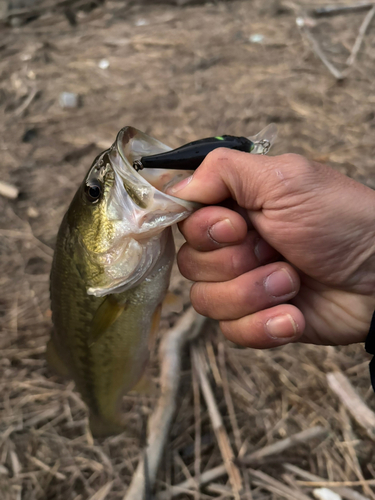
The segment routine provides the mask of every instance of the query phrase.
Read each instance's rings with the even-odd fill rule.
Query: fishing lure
[[[275,124],[271,124],[254,137],[241,137],[226,135],[206,138],[194,141],[172,150],[148,156],[143,156],[133,161],[133,166],[136,171],[144,169],[192,170],[196,170],[210,152],[217,148],[221,147],[256,154],[267,154],[276,137],[277,130]]]

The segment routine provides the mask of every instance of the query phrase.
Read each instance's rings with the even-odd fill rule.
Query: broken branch
[[[327,381],[329,386],[359,425],[363,428],[371,439],[375,440],[375,414],[365,403],[356,391],[344,374],[340,372],[332,372],[327,374]]]
[[[181,353],[186,342],[197,336],[202,328],[206,318],[195,312],[191,307],[173,327],[165,335],[160,346],[161,370],[160,382],[161,388],[161,393],[155,409],[149,420],[148,431],[148,442],[142,456],[146,457],[148,484],[151,490],[155,482],[157,472],[174,413],[176,408],[177,393],[179,385],[181,368]],[[145,459],[141,458],[134,474],[130,485],[123,500],[143,500],[145,488]]]

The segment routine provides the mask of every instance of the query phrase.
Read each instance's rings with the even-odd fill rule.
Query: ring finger
[[[199,282],[194,284],[191,289],[191,302],[198,313],[219,320],[234,320],[253,313],[288,301],[297,294],[300,284],[299,276],[293,267],[284,262],[276,262],[252,270],[232,280],[218,283],[206,282]]]

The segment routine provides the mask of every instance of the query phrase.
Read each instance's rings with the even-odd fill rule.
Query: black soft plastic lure
[[[191,142],[173,150],[149,156],[144,156],[133,163],[134,168],[138,171],[144,169],[157,168],[177,170],[196,170],[210,152],[217,148],[222,147],[250,153],[255,149],[255,143],[246,137],[239,137],[227,135],[212,137]]]

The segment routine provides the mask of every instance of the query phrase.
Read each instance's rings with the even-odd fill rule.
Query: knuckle
[[[313,163],[303,156],[298,154],[292,153],[288,153],[280,156],[280,166],[284,171],[285,175],[293,175],[291,176],[302,175],[300,176],[309,175],[313,171],[315,171]]]
[[[268,183],[267,196],[268,200],[271,199],[279,205],[283,204],[288,200],[292,201],[293,196],[307,191],[311,191],[311,187],[315,182],[317,173],[314,164],[302,156],[294,153],[289,153],[276,157],[267,159],[269,171]]]
[[[245,256],[242,248],[233,249],[233,250],[230,256],[229,263],[229,271],[232,276],[236,277],[240,276],[249,270],[249,260],[248,256]]]
[[[242,253],[234,251],[233,251],[230,257],[229,266],[229,270],[230,274],[234,277],[240,276],[246,272],[248,266],[246,261],[243,257]]]
[[[232,289],[232,295],[231,293],[233,303],[236,304],[236,308],[242,311],[249,308],[247,307],[253,302],[251,290],[252,286],[253,285],[249,286],[249,284],[242,283]]]
[[[220,321],[219,324],[221,330],[225,337],[230,338],[232,335],[232,329],[231,322],[229,321]]]
[[[195,310],[200,314],[209,316],[209,310],[210,298],[208,293],[207,295],[207,286],[203,283],[196,283],[192,285],[190,292],[190,296],[191,302]]]

